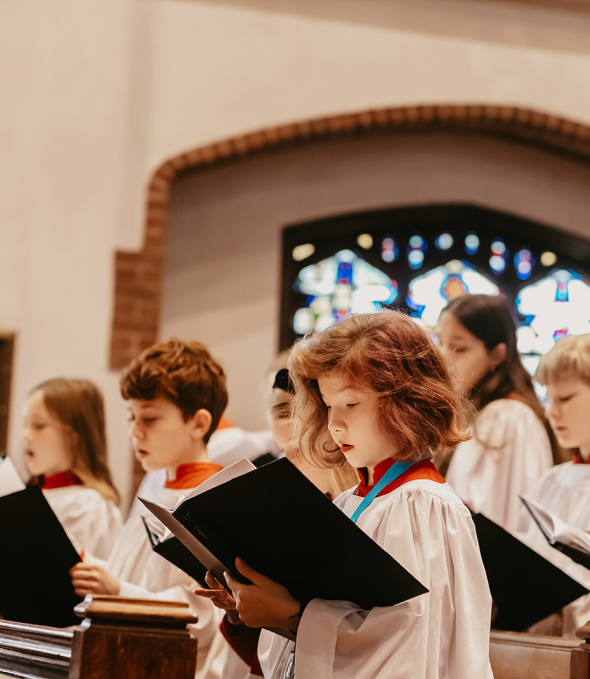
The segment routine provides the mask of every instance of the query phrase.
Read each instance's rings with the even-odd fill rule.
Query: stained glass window
[[[304,268],[300,271],[294,286],[295,291],[307,294],[306,305],[296,310],[293,320],[293,329],[300,335],[312,329],[322,329],[337,321],[349,312],[363,313],[381,309],[383,304],[391,304],[397,297],[397,284],[384,273],[367,262],[350,250],[342,250],[334,256]]]
[[[540,356],[550,350],[559,338],[566,335],[576,335],[590,332],[590,286],[574,271],[561,269],[553,272],[539,281],[523,288],[517,296],[516,305],[519,312],[525,317],[525,322],[517,329],[518,349],[528,370],[534,373]]]
[[[407,299],[407,304],[413,311],[412,316],[421,319],[428,328],[433,329],[443,308],[454,298],[468,294],[487,294],[494,295],[499,293],[499,289],[493,282],[477,271],[468,263],[458,260],[452,260],[445,265],[437,267],[426,273],[412,280],[409,285],[409,295]]]

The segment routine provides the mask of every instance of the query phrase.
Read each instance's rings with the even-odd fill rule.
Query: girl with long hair
[[[40,485],[53,510],[79,550],[92,552],[102,558],[107,557],[122,526],[121,514],[118,506],[119,495],[112,481],[107,461],[107,449],[103,398],[98,388],[89,380],[56,378],[43,382],[32,389],[25,403],[23,433],[25,464],[32,478],[30,483]]]
[[[507,530],[515,531],[521,504],[519,496],[527,492],[539,477],[559,459],[559,450],[533,387],[531,377],[522,365],[517,347],[515,322],[503,298],[487,295],[469,295],[454,299],[441,313],[437,328],[440,344],[450,355],[455,365],[463,395],[470,400],[474,408],[473,437],[456,448],[449,465],[446,479],[471,510],[484,514]]]

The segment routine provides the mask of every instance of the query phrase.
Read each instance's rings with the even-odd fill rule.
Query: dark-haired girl
[[[473,425],[473,438],[457,446],[445,477],[465,503],[474,511],[481,512],[509,531],[516,529],[521,504],[519,496],[528,492],[540,476],[558,460],[558,449],[532,385],[531,378],[521,363],[517,348],[515,322],[505,302],[499,296],[471,295],[454,299],[441,313],[437,329],[440,343],[453,357],[463,394],[470,399],[477,413]]]

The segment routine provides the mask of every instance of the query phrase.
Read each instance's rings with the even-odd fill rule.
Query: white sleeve
[[[306,607],[298,629],[295,662],[297,675],[317,679],[415,679],[419,677],[427,679],[492,679],[489,661],[489,634],[491,599],[472,521],[468,511],[450,490],[447,498],[424,492],[422,488],[410,483],[398,490],[396,502],[376,500],[361,517],[358,524],[429,589],[428,593],[392,607],[378,607],[366,612],[348,602],[314,599]],[[285,657],[285,643],[279,639],[261,653],[265,676],[273,676],[272,672]],[[371,580],[369,571],[358,575]]]
[[[476,421],[473,438],[457,447],[450,464],[446,479],[467,505],[475,512],[480,512],[512,533],[516,530],[521,504],[519,496],[527,494],[536,482],[553,464],[550,441],[544,426],[531,408],[517,399],[502,399],[491,403],[482,410]]]
[[[107,558],[121,530],[123,523],[120,510],[114,503],[103,498],[95,489],[79,486],[44,491],[47,499],[66,531],[70,535],[75,546],[78,550],[90,553],[96,557],[103,560]]]
[[[266,453],[278,454],[279,450],[269,430],[253,431],[247,431],[238,427],[231,427],[214,431],[207,445],[210,460],[225,467],[243,458],[247,458],[252,461]]]

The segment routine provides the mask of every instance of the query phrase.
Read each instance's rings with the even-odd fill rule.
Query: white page
[[[0,497],[16,492],[20,491],[25,489],[25,485],[21,479],[11,459],[9,458],[4,458],[0,465]]]
[[[218,486],[253,470],[257,468],[246,457],[227,467],[212,476],[195,488],[178,498],[178,492],[174,491],[174,503],[172,503],[172,498],[168,496],[166,488],[155,495],[157,500],[153,499],[149,500],[150,504],[159,506],[172,513],[181,505],[184,500],[197,496],[206,491]],[[138,498],[142,501],[148,498]]]
[[[551,544],[558,542],[581,550],[590,553],[590,534],[576,527],[571,526],[567,524],[554,514],[537,502],[525,496],[522,500],[538,523],[539,527],[549,540]]]

